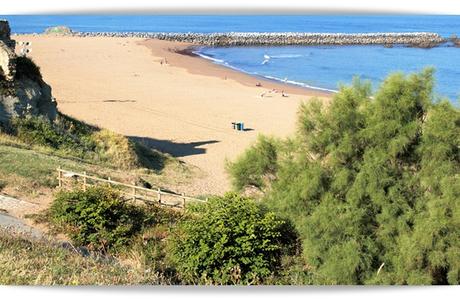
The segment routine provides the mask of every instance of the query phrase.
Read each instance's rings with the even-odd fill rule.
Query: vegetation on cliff
[[[27,145],[44,147],[57,154],[82,159],[96,163],[104,164],[121,169],[126,169],[145,168],[155,170],[160,170],[164,165],[168,157],[160,152],[150,149],[119,134],[103,129],[93,127],[62,114],[58,114],[56,120],[51,121],[46,118],[38,116],[29,116],[22,118],[14,118],[10,124],[4,127],[4,132],[16,138]]]

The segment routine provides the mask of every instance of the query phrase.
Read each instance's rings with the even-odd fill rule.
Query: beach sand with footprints
[[[232,70],[195,56],[187,49],[191,44],[136,38],[85,37],[33,35],[19,35],[12,37],[19,42],[29,41],[32,49],[29,55],[40,67],[45,80],[51,85],[61,112],[84,121],[143,141],[150,146],[170,154],[201,169],[202,176],[198,176],[184,191],[189,195],[220,194],[230,189],[230,181],[225,170],[225,160],[233,160],[255,141],[259,133],[281,137],[290,135],[295,131],[296,115],[300,103],[316,96],[326,99],[331,98],[330,94],[261,79]],[[243,122],[246,131],[238,131],[233,129],[232,122]]]

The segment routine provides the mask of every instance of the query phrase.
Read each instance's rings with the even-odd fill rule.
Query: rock
[[[458,35],[454,34],[450,37],[450,40],[453,44],[455,47],[460,47],[460,38],[456,36]]]
[[[45,29],[45,34],[60,35],[72,35],[73,33],[73,32],[69,27],[65,26],[56,26]]]
[[[5,41],[0,40],[0,76],[4,78],[4,79],[8,81],[12,81],[14,79],[15,71],[15,60],[16,56],[13,49],[10,48]]]
[[[15,46],[15,41],[11,39],[10,34],[11,36],[11,32],[8,21],[4,20],[0,20],[0,40],[4,42],[9,48],[14,50]]]
[[[38,67],[28,58],[23,56],[17,57],[14,51],[15,42],[10,39],[10,29],[6,21],[0,21],[0,123],[7,124],[15,117],[23,117],[27,115],[44,116],[50,120],[54,120],[57,114],[56,102],[52,96],[51,87],[43,81]]]
[[[51,94],[51,87],[43,82],[37,82],[27,78],[25,79],[17,80],[13,89],[14,90],[12,94],[6,94],[0,95],[0,123],[8,123],[13,117],[22,117],[27,115],[40,116],[44,116],[51,120],[55,120],[57,113],[57,106]]]
[[[195,44],[226,47],[227,46],[265,46],[298,45],[310,46],[317,45],[384,45],[388,47],[392,45],[407,45],[415,47],[432,47],[447,41],[436,33],[424,32],[402,33],[395,32],[391,33],[319,33],[297,32],[248,32],[212,33],[188,33],[134,32],[76,32],[72,35],[83,37],[127,37],[150,38],[162,40],[185,42]]]

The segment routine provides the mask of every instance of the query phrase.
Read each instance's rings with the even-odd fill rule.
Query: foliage
[[[155,215],[146,213],[146,211],[137,206],[128,203],[122,199],[118,191],[108,187],[99,186],[89,188],[85,191],[81,190],[71,191],[62,191],[58,193],[50,208],[50,212],[53,223],[64,229],[64,230],[77,245],[83,245],[88,246],[93,249],[106,251],[110,248],[117,247],[128,244],[131,238],[142,230],[143,226],[153,224]]]
[[[222,197],[211,198],[207,203],[191,207],[184,219],[180,221],[169,240],[170,244],[170,259],[185,282],[192,283],[219,284],[254,284],[263,282],[278,271],[283,253],[289,250],[295,243],[296,235],[289,223],[276,217],[274,213],[266,210],[250,199],[229,193]]]
[[[273,176],[277,170],[277,154],[276,143],[274,139],[263,136],[259,136],[257,143],[245,151],[241,157],[236,161],[227,165],[227,168],[233,180],[233,185],[237,190],[241,190],[247,186],[254,186],[260,188],[265,187],[268,177]]]
[[[57,119],[53,122],[43,117],[38,117],[30,116],[23,118],[15,118],[12,122],[10,132],[21,141],[30,145],[48,147],[56,151],[61,155],[70,156],[114,166],[121,169],[132,169],[142,167],[155,170],[160,170],[165,166],[166,156],[159,152],[148,148],[124,136],[105,129],[98,129],[64,115],[60,114]]]
[[[16,65],[16,71],[15,78],[20,80],[23,79],[27,78],[33,81],[40,82],[42,82],[42,76],[40,70],[40,69],[31,58],[24,56],[19,56],[15,59]]]
[[[50,147],[54,149],[58,149],[64,152],[72,152],[75,156],[80,157],[95,148],[95,144],[90,137],[93,130],[90,127],[68,117],[61,115],[54,123],[44,117],[34,117],[30,116],[25,118],[16,118],[12,120],[13,134],[16,136],[23,142],[33,145],[37,145]]]
[[[308,283],[323,284],[460,284],[460,178],[460,112],[447,101],[435,101],[433,94],[433,70],[427,69],[420,73],[407,76],[397,73],[389,76],[372,98],[369,85],[356,80],[353,86],[343,86],[328,106],[317,100],[302,104],[299,113],[298,133],[291,146],[277,149],[289,149],[289,154],[278,150],[277,169],[271,188],[265,190],[266,203],[272,209],[291,219],[300,233],[304,258],[308,268]]]

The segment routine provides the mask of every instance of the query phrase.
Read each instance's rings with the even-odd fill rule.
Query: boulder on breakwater
[[[205,33],[173,33],[151,32],[75,32],[73,35],[84,37],[130,37],[149,38],[172,41],[185,42],[199,45],[228,47],[229,46],[272,46],[295,45],[370,45],[394,45],[398,44],[416,47],[433,47],[447,41],[437,33],[424,32],[402,33],[320,33],[286,32],[273,33],[255,32]]]

